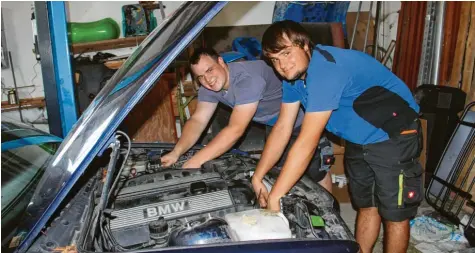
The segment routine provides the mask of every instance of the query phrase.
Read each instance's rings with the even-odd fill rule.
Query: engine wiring
[[[121,246],[115,239],[110,231],[109,218],[105,214],[104,210],[101,210],[100,207],[94,212],[94,223],[99,222],[99,226],[100,234],[102,238],[102,242],[96,238],[94,238],[94,243],[95,247],[99,247],[103,251],[104,247],[109,250],[116,251],[126,251],[131,249],[126,248]],[[106,197],[105,206],[109,204],[110,197],[115,193],[115,189],[117,185],[121,175],[129,156],[131,149],[132,143],[130,137],[124,132],[119,130],[115,132],[127,139],[128,143],[127,151],[123,161],[116,177]],[[141,249],[147,245],[142,245],[137,248],[133,248],[132,250]]]
[[[301,203],[304,208],[304,210],[302,210],[306,215],[308,221],[309,227],[312,233],[315,237],[315,238],[319,238],[319,237],[313,227],[312,224],[310,216],[310,213],[306,204],[304,200],[300,200]],[[301,208],[300,206],[299,208]]]
[[[304,226],[297,221],[297,219],[294,214],[288,214],[287,216],[288,220],[292,222],[302,229],[309,229],[309,227]]]
[[[162,244],[157,244],[157,241],[150,239],[149,241],[133,247],[125,247],[121,245],[117,241],[113,235],[110,226],[110,217],[106,216],[106,212],[96,214],[101,217],[99,219],[99,227],[101,238],[94,238],[94,247],[101,251],[105,249],[109,251],[116,251],[120,252],[134,250],[138,250],[154,246],[157,247],[168,245],[168,241]],[[111,196],[117,194],[121,187],[116,186],[123,177],[121,177],[124,168],[129,156],[131,152],[131,145],[132,143],[130,137],[125,133],[121,131],[117,131],[117,133],[123,136],[127,139],[128,143],[128,148],[122,164],[112,185],[106,200],[106,206],[109,202]],[[172,230],[177,229],[176,225]],[[113,190],[117,187],[116,191]]]
[[[299,227],[302,229],[310,229],[310,230],[315,238],[320,238],[314,229],[312,225],[311,219],[311,215],[307,205],[309,204],[312,205],[312,203],[310,202],[304,197],[298,195],[292,194],[288,194],[287,197],[291,197],[295,198],[297,202],[295,206],[296,207],[300,209],[304,214],[306,218],[307,224],[308,222],[308,227],[306,227],[299,223],[297,218],[295,215],[291,214],[286,215],[290,221],[294,223]]]

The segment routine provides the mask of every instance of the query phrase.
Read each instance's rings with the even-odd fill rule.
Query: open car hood
[[[123,65],[107,83],[74,126],[50,162],[27,208],[25,217],[19,227],[17,239],[23,239],[16,252],[25,252],[58,207],[62,201],[97,154],[109,145],[109,141],[119,125],[135,105],[147,94],[167,67],[186,47],[224,6],[227,2],[186,2],[165,20],[143,41]]]

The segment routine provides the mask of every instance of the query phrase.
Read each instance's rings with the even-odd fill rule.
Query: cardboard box
[[[342,154],[338,154],[340,155],[335,155],[335,163],[332,165],[330,170],[332,174],[339,175],[345,174],[344,161],[344,155]]]
[[[338,184],[333,184],[332,187],[332,194],[339,203],[351,203],[351,201],[349,193],[348,185],[346,185],[342,188],[340,188],[339,189]]]
[[[335,162],[330,169],[330,173],[337,176],[345,176],[344,157],[345,147],[345,142],[344,140],[329,133],[328,132],[327,136],[332,144],[334,156],[335,156]],[[338,183],[332,183],[332,193],[336,200],[340,203],[350,203],[350,197],[348,189],[348,184],[339,189]]]
[[[341,203],[348,203],[350,202],[350,198],[348,189],[348,185],[343,186],[345,187],[340,188],[338,187],[338,183],[334,183],[332,184],[332,188],[333,196]],[[335,162],[332,166],[330,170],[331,174],[337,175],[340,176],[346,176],[345,174],[344,159],[344,150],[343,152],[335,155]]]

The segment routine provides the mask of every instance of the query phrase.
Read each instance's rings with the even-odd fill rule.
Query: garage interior
[[[196,48],[211,47],[229,61],[258,61],[261,57],[260,44],[264,32],[274,22],[286,19],[298,20],[309,33],[315,43],[364,52],[379,61],[407,85],[421,109],[420,116],[424,143],[420,159],[423,170],[424,199],[416,216],[411,221],[411,236],[408,252],[475,252],[475,169],[475,103],[475,2],[346,1],[340,2],[328,2],[230,1],[167,67],[142,99],[131,110],[117,128],[128,135],[134,143],[177,143],[185,125],[197,109],[199,84],[190,73],[188,61]],[[149,36],[160,29],[161,23],[174,14],[184,1],[64,1],[47,2],[33,1],[1,2],[2,89],[1,114],[3,139],[3,121],[19,122],[66,140],[80,118],[87,118],[88,108],[95,103],[100,92],[123,66]],[[355,228],[356,212],[351,202],[344,162],[345,141],[328,133],[332,145],[331,160],[332,194],[338,204],[341,216],[353,234]],[[264,148],[266,133],[265,126],[251,122],[244,135],[233,149],[259,160]],[[220,104],[209,125],[197,144],[206,145],[227,125],[232,109]],[[372,252],[383,252],[383,228]]]

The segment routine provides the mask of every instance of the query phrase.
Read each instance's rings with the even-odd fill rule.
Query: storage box
[[[344,158],[345,146],[344,148],[345,143],[343,140],[338,138],[334,136],[329,136],[330,141],[332,142],[333,150],[335,158],[335,162],[332,166],[330,170],[330,174],[337,176],[345,176]],[[332,183],[332,193],[336,200],[340,203],[350,203],[350,197],[347,184],[340,188],[338,183]]]

